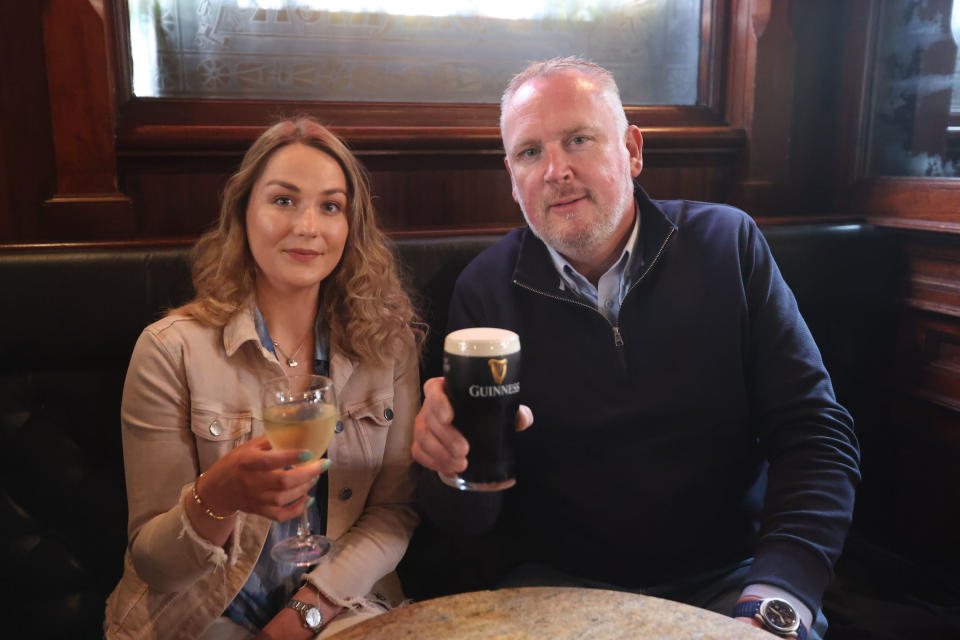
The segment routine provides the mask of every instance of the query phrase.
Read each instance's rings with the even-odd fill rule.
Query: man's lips
[[[561,208],[565,207],[570,206],[579,202],[587,198],[584,194],[583,196],[570,197],[560,200],[555,201],[549,205],[549,208]]]

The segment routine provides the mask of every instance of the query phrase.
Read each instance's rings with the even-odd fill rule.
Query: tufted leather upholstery
[[[126,515],[118,416],[123,376],[133,344],[143,327],[192,295],[185,247],[172,248],[26,251],[0,252],[0,472],[4,476],[0,497],[0,563],[4,567],[3,600],[15,618],[31,621],[31,637],[100,638],[104,600],[119,578],[126,535]],[[822,349],[840,395],[861,422],[886,351],[879,347],[892,344],[879,317],[889,317],[890,283],[897,265],[892,246],[879,230],[863,225],[809,225],[768,228],[764,231]],[[456,277],[471,258],[498,237],[479,235],[442,238],[397,240],[396,247],[404,273],[432,330],[423,375],[438,375],[449,296]],[[421,597],[442,586],[423,581],[416,558],[404,564],[409,588]]]

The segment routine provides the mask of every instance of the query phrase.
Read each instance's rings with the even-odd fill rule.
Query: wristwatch
[[[323,616],[321,611],[316,607],[296,599],[291,599],[286,606],[293,609],[299,613],[303,627],[316,634],[323,630]]]
[[[807,631],[800,622],[800,618],[795,609],[789,602],[780,598],[768,598],[760,600],[751,600],[742,602],[737,605],[734,612],[734,617],[754,618],[760,622],[764,629],[782,637],[798,638],[796,640],[806,640]]]

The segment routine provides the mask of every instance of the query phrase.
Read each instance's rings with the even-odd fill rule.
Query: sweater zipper
[[[596,308],[582,302],[559,296],[536,289],[522,283],[515,279],[514,284],[534,293],[562,302],[578,305],[595,312],[602,317],[611,326],[615,347],[623,369],[627,370],[625,355],[623,349],[625,344],[619,326],[614,324]],[[664,249],[675,231],[672,227],[664,239],[649,266],[637,280],[630,287],[624,296],[624,300],[646,277],[662,256]]]
[[[620,332],[619,327],[615,325],[595,307],[589,305],[582,302],[548,293],[531,287],[513,279],[514,284],[534,293],[559,301],[581,306],[600,315],[611,327],[614,339],[614,346],[622,369],[626,374],[627,370],[627,364],[623,348],[624,342]]]

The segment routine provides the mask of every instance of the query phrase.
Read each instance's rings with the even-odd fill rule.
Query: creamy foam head
[[[515,333],[505,329],[485,327],[473,327],[452,332],[445,337],[444,351],[453,355],[482,357],[487,356],[499,356],[520,352],[519,336]]]

